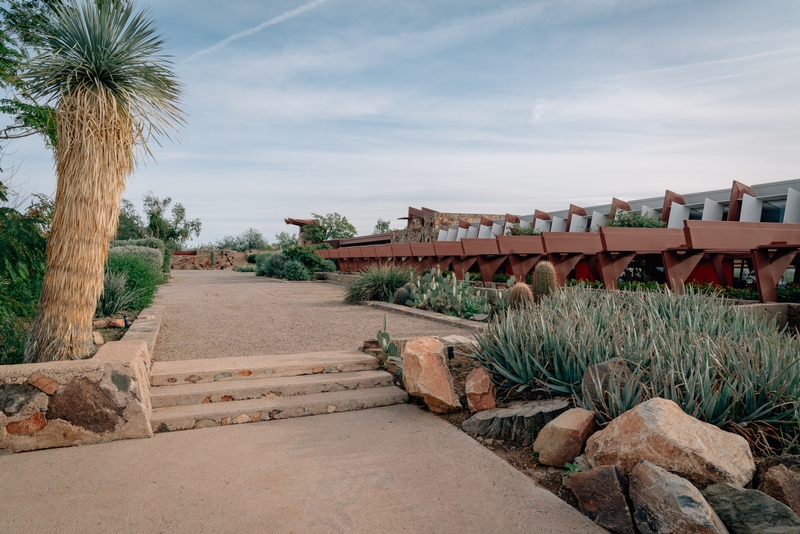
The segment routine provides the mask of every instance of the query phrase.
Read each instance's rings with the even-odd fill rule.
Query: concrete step
[[[370,371],[348,372],[241,380],[176,384],[166,387],[153,387],[150,391],[152,406],[156,408],[184,405],[238,401],[251,399],[283,397],[392,386],[392,376],[384,371]]]
[[[378,369],[379,362],[373,357],[357,351],[328,352],[259,356],[154,362],[151,372],[151,386],[167,386],[175,384],[198,383],[207,383],[238,380],[251,380],[267,378],[316,374],[352,372]]]
[[[268,398],[156,408],[152,414],[151,423],[156,432],[170,431],[268,420],[364,409],[401,403],[407,400],[406,392],[394,386],[284,397]]]

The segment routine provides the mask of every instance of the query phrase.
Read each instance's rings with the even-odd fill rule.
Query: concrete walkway
[[[154,352],[154,359],[159,361],[273,354],[286,354],[333,350],[356,350],[366,339],[375,339],[377,331],[383,328],[383,320],[386,313],[388,329],[392,337],[471,335],[471,330],[375,309],[365,306],[344,304],[345,286],[323,282],[290,283],[227,270],[223,271],[173,271],[171,283],[160,288],[157,302],[164,310],[164,320]]]
[[[147,439],[0,456],[0,532],[17,533],[51,532],[198,533],[344,533],[591,533],[603,530],[451,425],[411,405],[402,405],[355,412],[161,434]]]
[[[450,424],[410,404],[359,411],[156,434],[153,438],[0,456],[0,533],[86,532],[155,533],[161,532],[280,533],[590,533],[604,531]],[[165,329],[156,349],[156,359],[213,358],[233,346],[239,355],[309,351],[350,349],[375,333],[384,314],[374,309],[340,304],[342,288],[328,284],[283,284],[229,272],[179,273],[158,299],[165,310]],[[395,324],[399,336],[462,333],[456,329],[422,319],[389,316],[390,331]],[[288,329],[288,322],[272,323],[286,314],[303,327],[275,335],[276,324]],[[348,332],[347,336],[333,337],[334,329]],[[243,332],[232,328],[236,323],[247,325]]]

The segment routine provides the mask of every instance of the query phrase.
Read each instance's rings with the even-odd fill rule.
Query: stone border
[[[152,306],[141,311],[121,339],[121,341],[143,340],[146,343],[149,354],[152,355],[162,322],[163,312],[161,306]]]
[[[477,331],[485,330],[486,323],[459,318],[427,310],[424,310],[407,306],[377,301],[368,301],[363,304],[374,308],[427,319],[453,326],[468,328]]]
[[[313,275],[319,280],[320,280],[343,285],[347,285],[350,281],[357,277],[357,275],[339,272],[317,272]]]

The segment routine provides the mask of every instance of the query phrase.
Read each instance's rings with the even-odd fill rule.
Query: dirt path
[[[154,359],[161,361],[269,354],[277,354],[356,349],[367,339],[374,339],[377,331],[383,327],[384,312],[365,306],[346,305],[343,301],[345,286],[322,282],[292,283],[256,277],[252,274],[227,271],[173,271],[171,282],[160,288],[157,303],[164,309],[164,319],[154,352]],[[387,316],[389,333],[394,337],[463,335],[470,337],[469,330],[450,326],[419,318],[391,313]]]

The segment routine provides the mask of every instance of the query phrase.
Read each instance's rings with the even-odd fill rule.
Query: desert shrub
[[[296,260],[287,260],[283,266],[283,277],[288,280],[293,281],[306,281],[311,279],[311,273],[303,264]]]
[[[30,317],[15,315],[4,308],[0,306],[0,365],[7,365],[23,363],[24,350],[28,331],[33,319]]]
[[[286,262],[285,256],[280,252],[269,255],[271,256],[266,260],[264,268],[264,276],[278,278],[284,278],[284,266]]]
[[[141,246],[131,245],[125,245],[112,248],[109,249],[109,257],[116,255],[137,255],[143,258],[150,263],[157,272],[162,271],[163,259],[163,253],[159,249]]]
[[[310,272],[326,272],[326,268],[329,268],[325,261],[318,253],[316,248],[312,246],[295,246],[283,249],[282,253],[284,254],[286,260],[293,260],[298,261],[307,268]]]
[[[492,372],[501,386],[561,395],[574,395],[580,405],[597,412],[601,422],[608,421],[649,398],[660,397],[673,400],[689,415],[718,426],[733,424],[769,429],[781,447],[789,447],[798,436],[798,415],[800,411],[800,339],[787,335],[754,314],[688,288],[685,296],[665,292],[605,292],[576,290],[556,293],[531,310],[502,312],[478,338],[477,359]],[[599,405],[582,396],[579,385],[588,366],[617,357],[624,358],[633,376],[623,384],[613,384],[604,391],[598,391]]]
[[[516,236],[540,236],[542,231],[532,226],[522,227],[518,224],[513,224],[506,229],[505,235]]]
[[[320,272],[334,272],[338,269],[334,261],[329,259],[325,259],[323,262],[323,270]]]
[[[394,294],[399,288],[410,282],[413,272],[412,268],[393,265],[370,266],[348,284],[345,301],[350,304],[356,304],[371,300],[387,302],[391,302]]]
[[[605,226],[612,227],[623,227],[646,228],[665,228],[666,224],[656,217],[652,217],[644,214],[639,211],[626,212],[620,211],[616,211]]]
[[[256,272],[256,265],[250,264],[247,264],[243,265],[238,265],[233,267],[233,271],[240,272]]]
[[[248,264],[255,264],[256,262],[256,258],[257,254],[248,254],[246,260]]]
[[[272,252],[266,252],[255,255],[256,273],[257,276],[266,276],[266,266],[269,259],[274,253]]]
[[[127,277],[125,286],[126,290],[137,293],[136,299],[131,305],[134,311],[138,311],[151,305],[162,277],[159,269],[154,266],[154,262],[147,259],[141,254],[133,252],[109,254],[106,270],[109,273],[125,273]]]
[[[172,250],[167,248],[166,244],[159,238],[148,238],[111,241],[110,248],[114,248],[130,246],[135,246],[146,247],[160,250],[163,256],[161,268],[163,272],[169,272],[170,267]]]
[[[127,286],[128,274],[123,271],[116,272],[110,271],[106,271],[104,275],[104,292],[98,300],[95,316],[104,317],[113,315],[123,310],[132,311],[142,289],[132,289]]]

